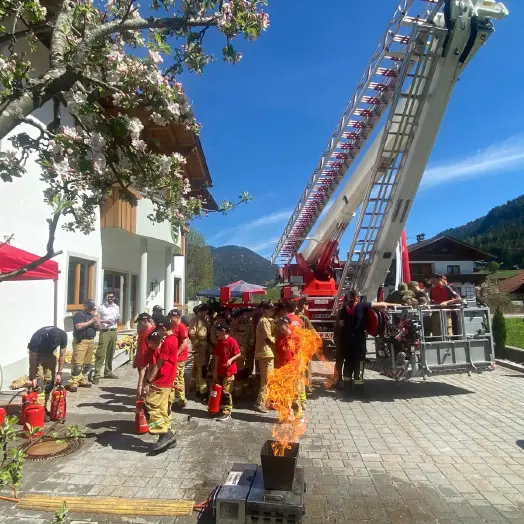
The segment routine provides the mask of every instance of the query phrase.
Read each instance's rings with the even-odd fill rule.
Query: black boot
[[[160,452],[165,450],[171,447],[175,447],[172,445],[176,444],[176,439],[174,434],[169,429],[168,432],[164,434],[160,435],[158,441],[153,445],[152,450],[154,452]]]

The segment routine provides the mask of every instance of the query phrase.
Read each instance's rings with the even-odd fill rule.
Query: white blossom
[[[149,58],[157,65],[163,62],[163,59],[159,52],[150,50],[149,53]]]
[[[138,118],[134,117],[130,119],[129,118],[128,127],[129,131],[133,142],[139,140],[140,134],[144,127],[142,123]]]

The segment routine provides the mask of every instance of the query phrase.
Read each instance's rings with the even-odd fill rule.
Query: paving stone
[[[302,442],[300,464],[305,468],[308,484],[305,524],[395,523],[480,524],[484,522],[524,522],[524,452],[518,443],[524,434],[524,391],[519,373],[500,368],[488,375],[452,376],[397,384],[372,372],[366,373],[365,398],[349,398],[319,390],[307,407],[308,428]],[[260,446],[270,437],[275,414],[259,415],[251,410],[251,400],[234,407],[233,421],[226,427],[209,418],[203,406],[191,400],[185,412],[174,414],[178,443],[177,448],[158,456],[147,456],[153,437],[133,435],[133,392],[136,385],[136,372],[130,366],[119,370],[120,381],[109,381],[68,398],[69,423],[86,425],[93,435],[79,453],[54,461],[26,464],[25,483],[20,492],[77,495],[204,500],[227,473],[233,462],[259,462]],[[189,517],[149,519],[135,516],[87,515],[70,519],[105,524],[129,522],[186,524],[196,522],[196,515]],[[17,515],[16,507],[0,503],[0,522],[49,522],[52,517],[38,512]]]

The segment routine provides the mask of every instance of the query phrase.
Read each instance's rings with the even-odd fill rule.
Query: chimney
[[[425,240],[425,234],[420,234],[416,235],[416,237],[417,243],[421,242]]]

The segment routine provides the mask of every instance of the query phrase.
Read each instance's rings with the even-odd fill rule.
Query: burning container
[[[299,443],[288,443],[289,449],[284,449],[284,456],[277,456],[274,452],[274,446],[277,442],[269,439],[263,446],[261,450],[261,465],[263,474],[264,486],[265,490],[271,490],[292,491],[297,465],[299,450]]]
[[[290,449],[285,450],[283,456],[275,456],[273,449],[274,441],[267,441],[261,449],[261,466],[250,464],[235,464],[214,498],[214,506],[217,524],[299,524],[305,513],[304,496],[306,487],[304,469],[296,466],[299,453],[299,445],[295,443],[290,443]]]

